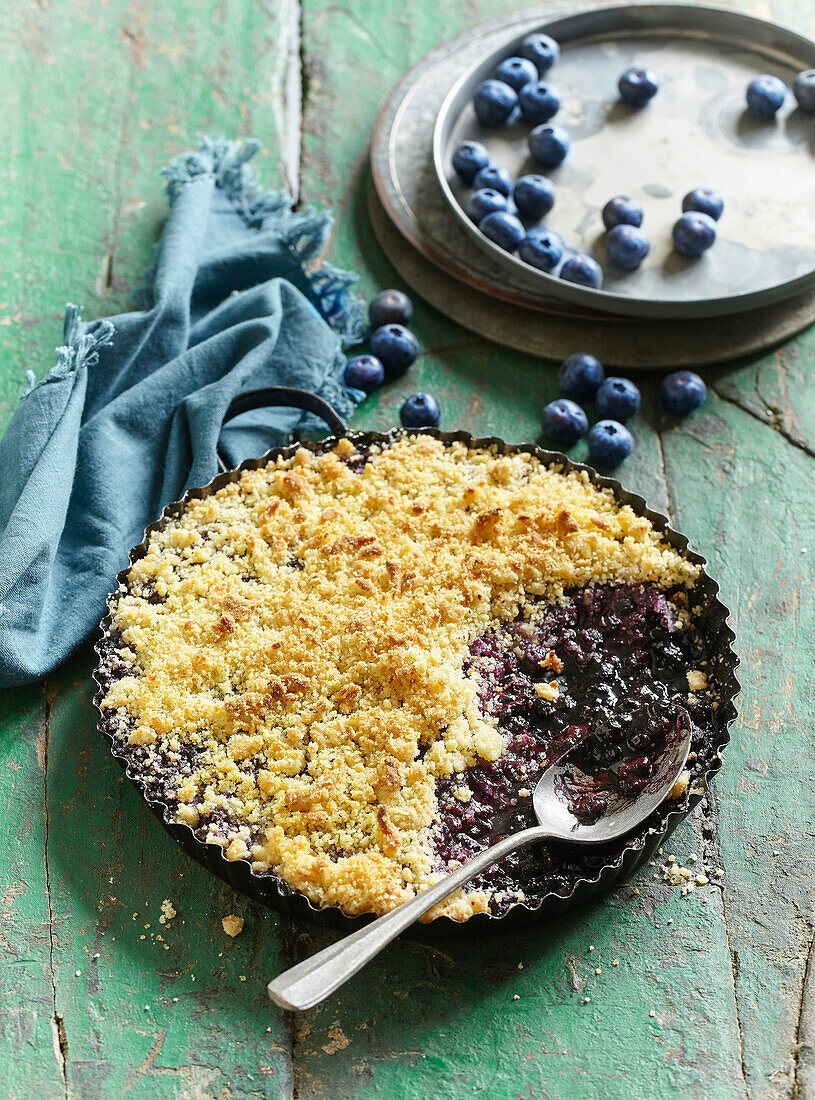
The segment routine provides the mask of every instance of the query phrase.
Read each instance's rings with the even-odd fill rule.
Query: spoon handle
[[[272,1000],[283,1008],[303,1011],[321,1002],[362,968],[389,943],[421,916],[452,892],[511,852],[535,842],[545,840],[551,835],[547,829],[536,826],[504,838],[453,871],[438,882],[388,913],[284,972],[267,985],[267,991]]]

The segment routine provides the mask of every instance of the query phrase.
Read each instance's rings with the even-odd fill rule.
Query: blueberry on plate
[[[610,377],[605,379],[597,390],[595,396],[595,403],[597,411],[602,418],[623,422],[636,414],[640,407],[641,397],[638,387],[632,382],[627,379],[618,377]]]
[[[713,219],[706,214],[694,211],[683,214],[674,225],[672,233],[674,245],[678,251],[687,256],[694,257],[700,255],[712,246],[716,239],[716,225]]]
[[[372,355],[361,355],[348,360],[343,377],[346,386],[353,389],[361,390],[368,395],[382,385],[385,379],[384,367],[379,359]]]
[[[538,71],[533,62],[526,58],[514,56],[506,59],[498,66],[494,74],[494,78],[505,83],[518,93],[527,84],[538,79]]]
[[[643,210],[640,204],[636,200],[624,195],[618,195],[609,200],[602,209],[602,218],[605,228],[609,230],[618,225],[625,224],[637,227],[642,226],[643,216]]]
[[[497,126],[506,121],[517,104],[518,96],[514,89],[502,81],[488,78],[477,87],[474,96],[473,103],[476,115],[481,123],[488,126]]]
[[[550,69],[558,60],[560,53],[560,49],[557,41],[545,34],[536,32],[530,34],[523,39],[519,52],[524,57],[532,61],[536,66],[539,74],[542,75]]]
[[[565,398],[560,398],[551,402],[544,407],[541,414],[541,424],[544,434],[553,441],[569,446],[574,443],[585,434],[588,428],[588,422],[587,417],[583,409],[573,401]]]
[[[549,121],[558,111],[561,105],[560,94],[554,86],[544,81],[536,80],[525,85],[519,93],[519,104],[521,112],[525,120],[534,125],[541,124]]]
[[[648,68],[632,67],[622,73],[617,84],[621,100],[630,106],[637,107],[645,106],[656,95],[658,88],[656,75]]]
[[[482,143],[474,141],[466,141],[459,144],[453,153],[452,162],[453,167],[459,177],[464,183],[471,184],[476,174],[482,169],[489,165],[489,152]]]
[[[530,133],[528,139],[529,150],[533,158],[540,163],[552,167],[558,166],[565,160],[570,148],[570,139],[567,131],[560,126],[549,124],[536,126]]]
[[[376,329],[387,324],[394,323],[404,325],[410,324],[413,314],[413,304],[409,297],[401,291],[394,289],[385,289],[374,296],[369,305],[369,317],[371,328]]]
[[[702,378],[694,372],[687,370],[682,370],[670,374],[663,380],[660,392],[661,404],[666,411],[678,416],[683,416],[687,415],[704,404],[707,394],[706,386]]]
[[[399,324],[388,324],[377,329],[370,338],[370,352],[381,361],[388,379],[399,377],[405,373],[418,356],[419,346],[415,335],[407,328]]]
[[[597,422],[591,429],[587,439],[589,454],[592,461],[598,465],[609,468],[617,466],[633,452],[633,437],[627,428],[622,424],[610,419],[605,419]]]
[[[806,112],[815,113],[815,69],[810,69],[799,73],[796,77],[793,84],[793,94],[800,108]]]
[[[684,196],[682,203],[682,212],[700,212],[706,214],[715,221],[719,220],[723,212],[724,203],[721,195],[717,190],[706,188],[695,188]]]
[[[563,242],[557,234],[544,228],[532,228],[518,246],[518,255],[525,262],[536,268],[545,272],[552,272],[560,261],[563,254]]]
[[[519,215],[530,220],[537,220],[548,214],[554,205],[555,199],[555,192],[551,181],[545,176],[537,174],[530,174],[522,177],[517,181],[513,189],[512,196]]]
[[[650,249],[649,241],[640,228],[626,224],[622,224],[613,227],[607,234],[606,243],[606,248],[609,259],[618,266],[626,270],[634,270],[638,268],[647,255]]]
[[[772,119],[784,103],[787,92],[786,84],[777,77],[765,74],[754,78],[748,85],[746,92],[747,109],[754,117],[767,120]]]
[[[562,392],[571,398],[580,400],[592,397],[604,380],[604,368],[596,357],[588,353],[578,352],[567,357],[559,368],[558,379]]]
[[[496,190],[489,188],[483,188],[472,193],[465,205],[465,212],[471,220],[478,224],[489,214],[507,209],[507,198]]]
[[[560,271],[560,277],[567,281],[595,289],[601,288],[603,283],[603,274],[600,265],[592,258],[583,254],[578,254],[568,259],[563,265]]]
[[[419,392],[409,396],[402,405],[400,411],[400,420],[403,426],[407,428],[435,427],[439,425],[441,417],[440,408],[436,399],[430,394],[423,392]]]
[[[486,188],[494,190],[507,197],[511,194],[513,187],[513,177],[507,169],[499,166],[488,166],[477,173],[472,182],[472,186],[475,190]]]
[[[507,251],[514,251],[526,235],[526,231],[520,220],[514,215],[501,211],[496,211],[485,216],[479,224],[479,229],[492,241]]]

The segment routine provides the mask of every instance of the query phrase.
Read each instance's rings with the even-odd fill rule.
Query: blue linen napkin
[[[144,527],[189,487],[207,483],[217,472],[216,452],[224,413],[236,394],[263,386],[286,385],[315,391],[345,416],[363,395],[343,387],[343,344],[361,339],[365,328],[364,304],[349,291],[356,277],[325,264],[310,268],[325,246],[332,221],[329,213],[307,209],[295,212],[287,195],[260,190],[249,162],[260,144],[206,138],[164,170],[171,209],[137,311],[84,324],[75,305],[66,309],[64,342],[50,375],[37,385],[29,371],[27,388],[0,444],[0,687],[18,685],[46,675],[97,627],[116,573],[126,565],[128,549],[142,540]],[[248,413],[224,428],[220,447],[232,464],[282,442],[292,427],[311,427],[310,415],[279,409]]]

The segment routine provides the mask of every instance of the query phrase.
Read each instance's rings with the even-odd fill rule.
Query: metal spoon
[[[281,1007],[292,1010],[306,1010],[321,1002],[343,984],[416,920],[449,894],[510,853],[536,842],[555,840],[586,844],[601,844],[617,838],[637,827],[665,799],[685,766],[690,746],[690,729],[680,729],[667,745],[646,785],[634,797],[612,792],[605,812],[592,824],[584,824],[570,812],[566,794],[580,776],[564,757],[544,772],[534,791],[533,806],[539,825],[503,838],[412,899],[286,971],[267,985],[268,995]]]

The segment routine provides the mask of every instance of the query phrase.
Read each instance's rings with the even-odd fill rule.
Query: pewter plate
[[[588,308],[625,315],[672,318],[715,316],[756,308],[800,293],[815,284],[815,120],[796,106],[791,94],[774,122],[755,121],[743,108],[747,82],[760,73],[776,74],[789,85],[798,70],[815,67],[815,43],[775,24],[723,9],[685,5],[650,5],[597,8],[538,24],[561,43],[562,57],[548,77],[560,89],[563,105],[555,120],[570,131],[573,149],[562,167],[548,171],[557,190],[556,204],[546,223],[563,237],[569,251],[591,253],[605,269],[603,290],[584,288],[536,270],[489,241],[463,213],[468,191],[451,170],[452,152],[461,140],[476,139],[488,145],[493,163],[505,165],[516,176],[541,169],[527,153],[528,124],[521,120],[494,129],[481,126],[472,109],[473,90],[506,57],[516,52],[523,34],[515,33],[459,76],[442,104],[435,126],[433,152],[436,173],[452,212],[466,232],[508,274],[539,285],[542,294]],[[638,272],[622,272],[607,261],[600,210],[609,197],[624,192],[642,202],[651,252]],[[681,197],[694,186],[716,187],[726,198],[715,247],[698,259],[685,259],[672,248],[671,227],[681,212]],[[634,64],[654,68],[660,81],[659,93],[645,109],[629,109],[620,104],[615,87],[620,72]]]

